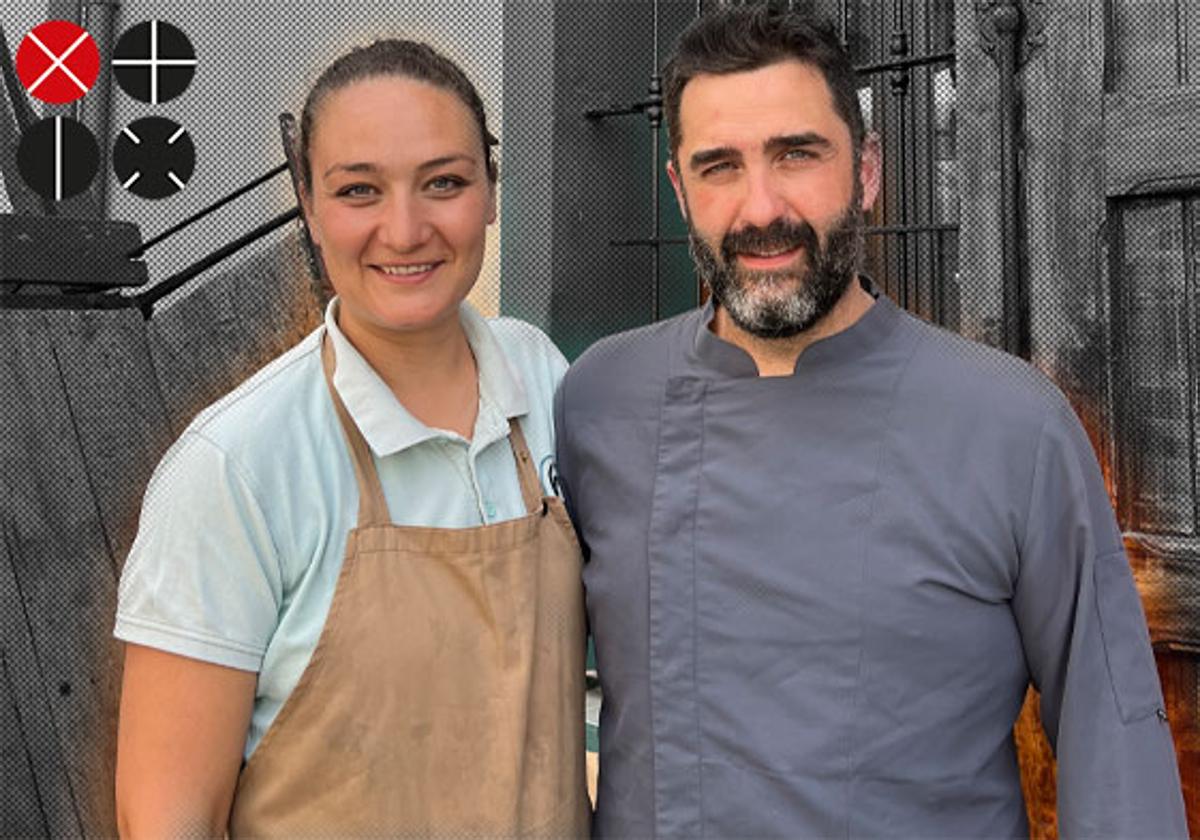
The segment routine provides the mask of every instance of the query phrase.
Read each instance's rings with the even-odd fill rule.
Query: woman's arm
[[[225,833],[253,706],[257,674],[217,665],[129,643],[126,648],[119,723],[116,775],[116,806],[119,833],[124,838],[222,837]]]

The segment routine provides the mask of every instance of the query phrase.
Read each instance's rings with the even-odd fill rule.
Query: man
[[[601,837],[1028,836],[1011,728],[1030,682],[1042,692],[1042,717],[1058,755],[1059,819],[1063,836],[1186,837],[1178,773],[1143,614],[1095,457],[1068,403],[1044,377],[1016,359],[930,326],[904,313],[855,274],[861,251],[861,214],[876,198],[880,174],[878,145],[864,134],[852,70],[834,35],[795,16],[742,5],[699,20],[684,34],[664,76],[671,179],[689,226],[697,269],[713,294],[704,309],[601,342],[570,370],[557,396],[558,468],[589,556],[584,579],[604,696],[596,835]]]

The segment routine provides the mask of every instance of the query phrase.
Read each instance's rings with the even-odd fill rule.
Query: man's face
[[[861,211],[873,203],[878,185],[878,153],[874,142],[865,143],[857,168],[849,128],[837,114],[828,85],[817,68],[796,61],[784,61],[749,72],[695,77],[682,91],[679,120],[681,143],[668,171],[689,226],[692,251],[700,275],[737,327],[763,338],[791,337],[815,324],[831,310],[853,277],[861,247]]]

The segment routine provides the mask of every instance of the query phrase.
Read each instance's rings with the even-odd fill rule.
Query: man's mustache
[[[765,227],[749,226],[735,232],[729,232],[721,240],[721,254],[726,263],[731,262],[738,253],[756,253],[791,250],[803,246],[810,255],[817,253],[819,249],[819,240],[816,232],[811,225],[804,221],[790,222],[782,218],[777,218]]]

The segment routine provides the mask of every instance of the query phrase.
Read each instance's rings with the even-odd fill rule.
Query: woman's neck
[[[453,431],[467,439],[472,437],[479,401],[477,365],[457,313],[423,330],[401,332],[385,329],[351,318],[344,318],[339,311],[338,325],[344,335],[371,366],[409,413],[428,426]]]

